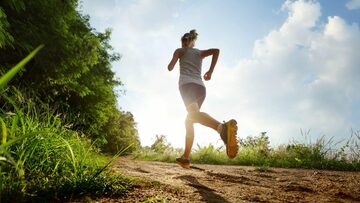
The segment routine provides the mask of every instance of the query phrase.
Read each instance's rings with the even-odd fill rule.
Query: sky
[[[184,148],[185,136],[184,121],[187,114],[178,89],[179,65],[171,72],[166,69],[175,49],[181,46],[180,39],[183,34],[195,28],[199,34],[195,47],[199,49],[220,48],[220,56],[211,80],[205,82],[207,94],[202,110],[221,122],[233,118],[238,121],[238,137],[258,136],[262,132],[267,132],[272,146],[298,141],[312,142],[324,135],[337,141],[347,140],[353,132],[360,131],[360,28],[360,0],[178,0],[82,0],[78,9],[82,13],[90,16],[90,25],[100,33],[109,28],[113,29],[110,43],[122,57],[120,61],[113,63],[113,70],[124,84],[125,95],[118,95],[118,105],[122,110],[130,112],[134,115],[142,146],[149,146],[155,141],[155,135],[165,135],[168,142],[178,148]],[[220,147],[222,142],[216,132],[200,125],[195,124],[195,146],[213,144]],[[212,58],[208,57],[203,62],[203,74],[208,70]]]

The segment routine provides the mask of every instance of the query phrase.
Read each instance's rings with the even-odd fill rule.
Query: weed
[[[52,110],[43,105],[41,109],[32,105],[32,101],[24,101],[21,108],[17,106],[20,103],[2,93],[1,97],[6,99],[8,103],[12,104],[14,113],[10,113],[0,110],[1,135],[0,156],[0,200],[6,202],[33,201],[58,200],[69,200],[84,195],[121,195],[132,186],[132,179],[119,175],[115,175],[105,170],[112,160],[105,162],[103,157],[96,152],[96,148],[79,132],[65,128],[59,115],[55,114]]]
[[[244,139],[240,139],[240,149],[237,156],[233,159],[228,159],[226,155],[224,147],[217,148],[211,144],[203,147],[198,146],[190,155],[191,163],[237,165],[243,165],[258,166],[256,170],[263,171],[268,171],[270,167],[301,168],[326,169],[335,170],[360,171],[360,150],[359,146],[360,136],[360,131],[353,131],[349,140],[341,147],[337,149],[335,147],[340,143],[334,143],[333,138],[327,139],[324,135],[314,142],[310,141],[309,131],[305,132],[301,131],[303,136],[307,139],[305,143],[295,142],[273,148],[270,147],[269,139],[266,135],[266,132],[262,132],[259,136],[252,137],[248,137]],[[172,148],[170,144],[166,142],[165,135],[160,138],[155,140],[156,146],[162,146],[161,150],[156,150],[156,148],[150,148],[146,147],[134,153],[134,159],[165,161],[168,162],[174,162],[176,157],[180,155],[182,150]]]

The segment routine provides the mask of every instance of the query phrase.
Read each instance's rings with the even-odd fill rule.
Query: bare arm
[[[175,68],[174,67],[176,64],[179,58],[181,57],[182,53],[181,49],[176,49],[174,52],[173,56],[168,66],[168,70],[171,71]]]
[[[208,56],[212,55],[211,65],[210,66],[209,70],[205,73],[204,78],[206,80],[210,80],[216,64],[218,59],[220,50],[218,49],[209,49],[207,50],[201,51],[200,55],[204,58]]]

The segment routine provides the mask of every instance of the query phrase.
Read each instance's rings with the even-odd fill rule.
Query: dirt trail
[[[286,169],[272,168],[266,172],[261,172],[253,167],[208,165],[195,164],[188,170],[182,169],[177,164],[147,161],[137,161],[126,158],[120,158],[114,163],[113,168],[121,173],[137,177],[144,177],[145,180],[151,180],[147,183],[137,187],[123,198],[119,199],[101,199],[100,202],[140,202],[150,198],[156,197],[166,199],[172,202],[360,202],[360,172],[347,172],[299,169]]]

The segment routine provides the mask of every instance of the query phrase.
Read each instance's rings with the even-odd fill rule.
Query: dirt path
[[[171,202],[360,202],[360,172],[346,172],[298,169],[271,169],[266,172],[262,172],[252,167],[207,165],[195,164],[188,170],[182,169],[178,165],[170,163],[143,161],[137,161],[126,158],[120,158],[114,163],[113,168],[122,173],[136,177],[141,177],[149,183],[139,185],[122,199],[101,199],[100,202],[139,202],[156,197],[169,200]]]

